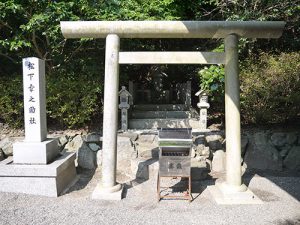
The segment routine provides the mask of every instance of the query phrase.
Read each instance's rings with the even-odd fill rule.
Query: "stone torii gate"
[[[225,64],[225,114],[226,136],[226,180],[223,182],[216,182],[216,185],[210,188],[211,192],[218,203],[225,204],[260,203],[260,200],[242,183],[241,158],[241,142],[239,76],[238,61],[238,38],[279,38],[282,34],[285,22],[279,21],[267,21],[263,22],[259,21],[64,21],[60,23],[62,32],[65,38],[106,38],[105,69],[104,104],[102,181],[96,188],[93,195],[95,198],[108,199],[121,199],[121,195],[122,189],[121,185],[116,183],[116,164],[118,109],[119,64]],[[208,38],[225,39],[225,53],[203,52],[120,52],[120,38]]]

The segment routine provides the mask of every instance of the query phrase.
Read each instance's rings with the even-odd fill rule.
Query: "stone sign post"
[[[59,151],[58,145],[56,139],[47,139],[46,110],[45,78],[45,65],[44,61],[33,57],[23,59],[23,81],[24,103],[24,114],[25,134],[25,138],[24,142],[15,143],[13,147],[14,161],[16,163],[33,164],[31,163],[40,164],[46,164],[54,159],[58,155]]]
[[[128,129],[128,110],[133,103],[132,100],[132,95],[127,91],[125,86],[122,86],[121,92],[120,90],[119,92],[120,100],[119,109],[121,109],[121,128],[123,131],[127,131]]]
[[[210,104],[208,102],[208,96],[206,92],[202,90],[200,90],[194,95],[199,97],[199,103],[197,103],[197,106],[200,110],[200,121],[199,119],[200,126],[200,130],[206,130],[207,128],[207,110],[210,106]]]
[[[23,59],[23,78],[24,100],[24,113],[25,135],[24,141],[18,142],[13,145],[13,160],[11,157],[0,162],[0,191],[22,193],[47,196],[56,197],[64,191],[66,187],[76,180],[75,157],[75,153],[67,153],[61,156],[57,139],[47,139],[46,112],[45,77],[45,64],[43,60],[33,57]]]

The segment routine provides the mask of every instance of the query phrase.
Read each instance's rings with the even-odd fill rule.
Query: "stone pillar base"
[[[94,190],[92,194],[92,199],[109,200],[120,200],[122,199],[123,187],[124,189],[123,185],[119,184],[116,185],[110,188],[104,188],[100,185],[102,184],[98,184]]]
[[[262,204],[263,202],[250,190],[244,184],[240,186],[234,187],[230,186],[224,182],[220,182],[217,180],[215,185],[213,186],[209,186],[208,189],[213,197],[217,203],[218,204],[226,204],[230,205],[237,204]]]
[[[39,142],[26,142],[24,141],[13,144],[13,155],[14,163],[19,164],[47,164],[55,159],[59,153],[59,150],[58,143],[57,139],[46,139],[45,141]]]
[[[38,165],[16,164],[14,163],[12,157],[0,162],[0,191],[3,192],[22,193],[35,195],[39,195],[51,197],[56,197],[63,193],[78,180],[74,161],[76,157],[75,153],[67,153],[62,156],[58,158],[53,162],[47,165]]]

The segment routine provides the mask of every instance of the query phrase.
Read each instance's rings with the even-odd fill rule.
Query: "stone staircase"
[[[129,125],[129,129],[146,129],[167,128],[199,128],[199,122],[195,117],[195,113],[188,107],[184,104],[142,104],[138,105],[133,105],[132,110],[130,114]]]

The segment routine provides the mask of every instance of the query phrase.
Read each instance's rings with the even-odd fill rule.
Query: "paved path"
[[[86,171],[80,171],[81,177],[78,183],[69,190],[69,192],[58,198],[53,198],[33,196],[22,194],[0,193],[0,224],[26,225],[77,224],[85,225],[90,224],[120,224],[124,225],[143,224],[141,225],[152,224],[158,225],[165,224],[169,225],[194,224],[221,224],[240,225],[244,224],[251,225],[261,225],[266,224],[285,225],[300,224],[300,177],[277,177],[273,176],[265,177],[254,176],[245,180],[253,192],[265,202],[261,205],[217,205],[212,198],[206,187],[212,184],[213,180],[193,184],[194,195],[195,199],[192,203],[180,200],[163,200],[158,203],[156,197],[155,187],[156,187],[155,179],[151,179],[140,184],[135,183],[132,188],[128,183],[125,193],[126,198],[121,201],[116,202],[96,200],[91,200],[90,197],[93,190],[99,177],[99,171],[94,175]]]

